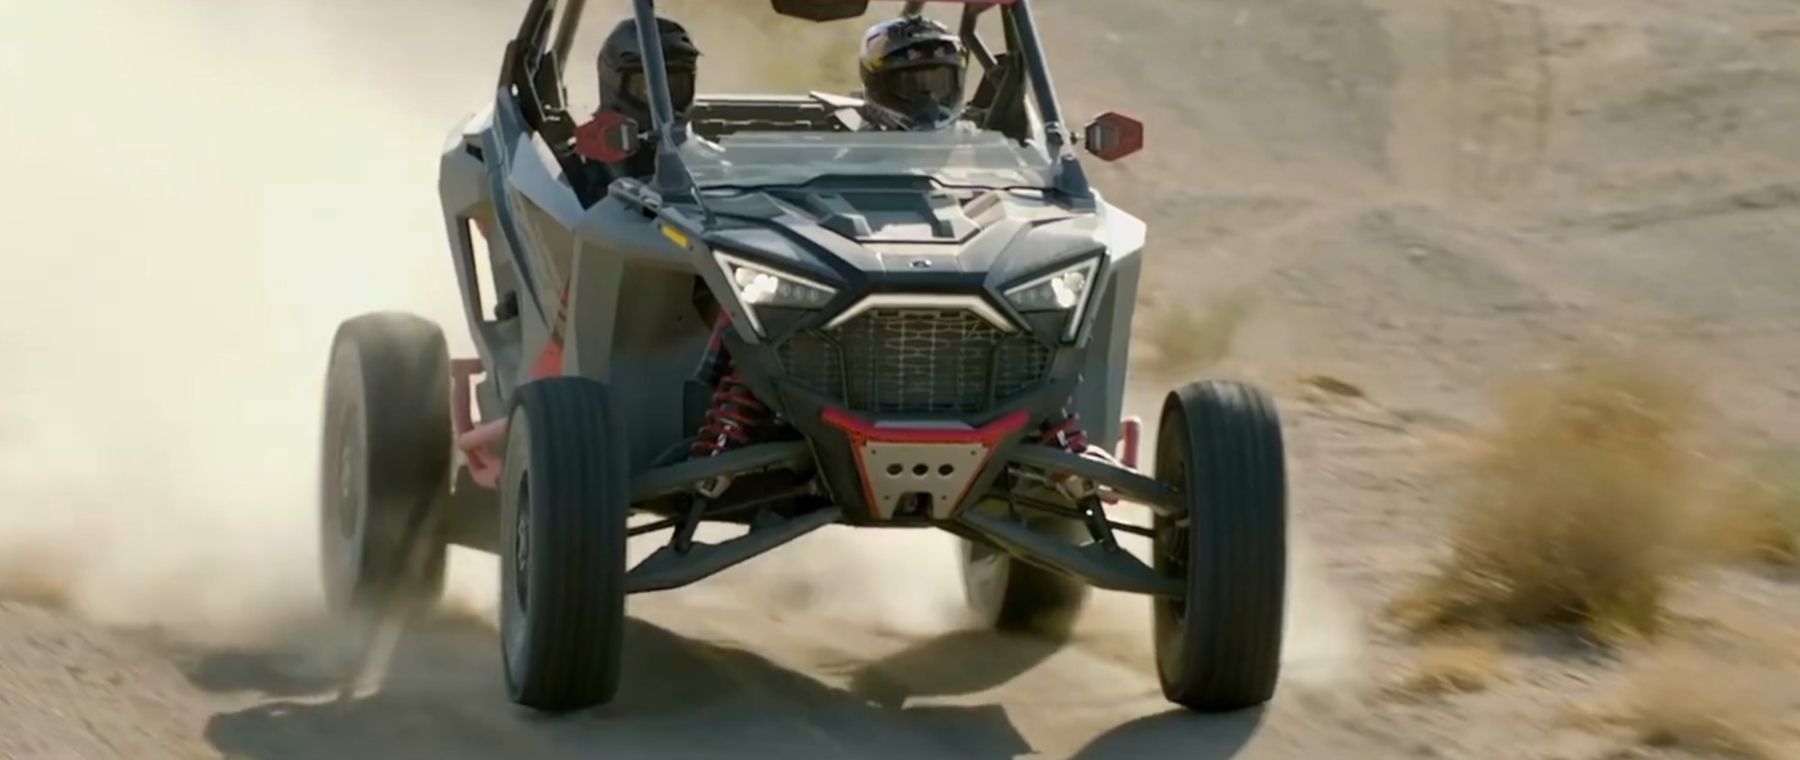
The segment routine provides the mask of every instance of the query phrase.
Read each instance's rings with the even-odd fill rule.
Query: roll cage
[[[1066,125],[1053,85],[1029,0],[929,0],[962,5],[959,34],[981,71],[969,108],[969,119],[980,128],[998,132],[1025,144],[1040,140],[1053,165],[1049,189],[1070,203],[1085,204],[1094,198],[1082,166],[1070,150],[1076,139]],[[605,187],[592,187],[587,161],[577,149],[577,122],[568,111],[563,73],[587,0],[530,0],[518,31],[505,49],[498,85],[501,97],[516,104],[522,131],[541,137],[584,205],[598,200]],[[690,124],[676,121],[670,94],[664,53],[655,23],[655,0],[633,0],[634,19],[644,59],[653,125],[628,125],[630,143],[645,139],[655,150],[655,171],[649,186],[666,202],[700,206],[696,186],[676,149],[690,137]],[[769,0],[775,13],[817,22],[858,18],[866,13],[871,0]],[[999,9],[1004,44],[997,52],[976,31],[981,17]],[[903,13],[919,13],[928,2],[903,2]],[[1035,120],[1027,106],[1027,92],[1036,111]],[[816,110],[831,110],[822,96]]]

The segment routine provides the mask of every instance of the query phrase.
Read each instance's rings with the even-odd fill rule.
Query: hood
[[[862,278],[917,280],[953,277],[958,280],[1002,281],[1029,275],[1116,244],[1106,233],[1105,206],[1098,211],[1070,210],[1032,191],[944,189],[926,182],[875,188],[862,181],[858,187],[769,189],[707,198],[707,204],[724,226],[707,236],[709,243],[806,274],[842,281],[855,287]]]

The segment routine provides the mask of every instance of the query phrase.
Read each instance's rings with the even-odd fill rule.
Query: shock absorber
[[[690,453],[695,457],[712,456],[748,443],[754,434],[769,425],[770,417],[767,406],[757,399],[734,369],[725,373],[716,384],[711,399],[712,404],[706,413]]]
[[[715,324],[711,341],[701,361],[698,376],[713,388],[710,403],[690,450],[690,458],[710,457],[738,447],[750,442],[773,422],[767,406],[758,399],[736,371],[723,341],[724,331],[730,327],[729,316],[722,313]],[[730,486],[731,478],[723,476],[702,484],[698,490],[704,497],[715,498]]]
[[[695,377],[708,387],[716,387],[723,377],[729,367],[727,352],[723,342],[724,331],[729,323],[729,317],[722,311],[711,333],[709,342],[701,357],[695,372]]]
[[[1092,481],[1069,473],[1059,473],[1051,476],[1050,480],[1057,490],[1073,501],[1093,539],[1109,551],[1117,550],[1118,544],[1102,504],[1108,500]],[[1071,411],[1075,401],[1071,398],[1061,413],[1061,421],[1053,423],[1046,421],[1041,430],[1040,440],[1043,445],[1054,447],[1076,455],[1091,456],[1096,450],[1090,448],[1086,431],[1081,428],[1078,414]]]
[[[713,340],[708,342],[695,373],[702,383],[713,387],[713,396],[688,453],[689,459],[715,456],[746,444],[772,421],[767,405],[760,401],[734,369],[730,351],[725,350],[725,330],[731,330],[731,317],[722,311],[713,325]],[[687,553],[693,546],[693,535],[706,515],[707,506],[731,487],[732,475],[720,475],[694,487],[698,494],[688,507],[688,516],[678,524],[670,544],[679,553]]]

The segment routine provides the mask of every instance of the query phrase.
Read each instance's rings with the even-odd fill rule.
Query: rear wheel
[[[1156,662],[1163,691],[1168,700],[1197,711],[1223,712],[1261,705],[1272,698],[1279,675],[1286,585],[1287,516],[1285,463],[1281,426],[1272,401],[1259,390],[1233,382],[1207,381],[1186,386],[1168,395],[1160,419],[1155,465],[1156,478],[1184,495],[1188,515],[1179,519],[1158,517],[1154,522],[1153,565],[1157,571],[1186,585],[1186,599],[1155,598],[1153,605]]]
[[[397,609],[414,610],[436,603],[443,591],[448,548],[431,519],[447,499],[452,461],[449,358],[442,330],[428,320],[405,314],[376,312],[343,322],[334,339],[327,377],[320,486],[321,564],[327,603],[332,612],[384,615]]]
[[[1068,638],[1090,594],[1090,587],[1084,581],[1047,570],[1017,559],[1006,553],[982,544],[964,540],[962,544],[961,567],[965,598],[969,608],[979,622],[999,630],[1056,638]],[[1052,517],[1034,517],[1027,522],[1035,529],[1073,543],[1086,542],[1091,538],[1084,524],[1071,520]]]
[[[531,382],[518,389],[511,411],[502,479],[501,616],[503,659],[510,699],[518,704],[546,712],[564,712],[602,705],[614,699],[621,681],[627,526],[630,508],[629,467],[623,429],[615,418],[605,386],[585,378],[559,377]]]

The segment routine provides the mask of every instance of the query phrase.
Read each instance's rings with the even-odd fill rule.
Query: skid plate
[[[851,440],[871,518],[884,521],[893,519],[908,495],[929,496],[929,517],[935,520],[949,520],[959,511],[990,458],[1006,439],[1019,433],[1029,420],[1023,411],[1009,415],[977,429],[957,423],[925,424],[891,424],[867,421],[838,409],[826,410],[823,421],[844,432]]]
[[[867,487],[873,498],[873,506],[879,519],[891,519],[904,497],[918,493],[929,498],[932,519],[947,519],[952,515],[987,458],[990,450],[984,444],[877,442],[863,443],[860,450]]]

